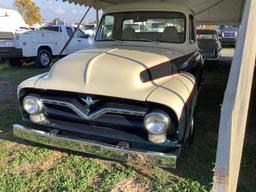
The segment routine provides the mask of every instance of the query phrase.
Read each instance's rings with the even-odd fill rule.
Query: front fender
[[[184,106],[186,104],[193,93],[195,88],[196,83],[196,79],[195,78],[192,74],[184,72],[185,73],[179,73],[178,75],[166,82],[161,85],[158,85],[156,89],[148,96],[146,100],[150,102],[158,103],[166,106],[172,109],[175,113],[178,119],[180,119],[182,115]]]
[[[177,121],[178,119],[177,136],[178,142],[182,142],[185,138],[188,131],[187,131],[190,124],[190,117],[193,112],[196,102],[197,89],[196,88],[196,79],[192,74],[188,73],[179,73],[178,75],[161,85],[160,85],[148,96],[147,101],[156,103],[164,105],[171,109],[176,115]]]
[[[36,76],[30,78],[26,80],[19,84],[17,91],[18,99],[19,97],[20,91],[24,88],[34,88],[37,81],[41,78],[49,74],[47,73],[43,73],[45,74],[40,74]]]

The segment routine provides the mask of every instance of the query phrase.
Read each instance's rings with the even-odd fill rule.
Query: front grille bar
[[[83,119],[88,120],[92,120],[96,119],[101,116],[107,113],[120,114],[125,115],[129,115],[142,117],[146,115],[146,111],[125,109],[119,108],[110,107],[102,108],[96,111],[92,112],[91,112],[87,110],[77,102],[72,99],[61,99],[57,100],[53,99],[39,98],[41,102],[45,104],[49,104],[53,105],[62,106],[66,107],[70,109],[78,115]]]

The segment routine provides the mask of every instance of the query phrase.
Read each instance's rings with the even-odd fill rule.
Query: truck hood
[[[165,77],[151,82],[143,83],[140,78],[140,73],[146,69],[159,64],[175,59],[184,55],[178,51],[155,48],[135,47],[129,47],[127,48],[111,48],[89,49],[77,52],[66,57],[58,62],[53,66],[48,74],[38,79],[35,83],[34,87],[40,89],[57,90],[75,92],[109,96],[123,98],[145,101],[149,94],[160,85],[162,84],[174,76]]]

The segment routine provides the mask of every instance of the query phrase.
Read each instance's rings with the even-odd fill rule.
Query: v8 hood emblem
[[[100,100],[93,100],[92,97],[88,96],[84,99],[81,99],[84,101],[88,107],[89,107],[93,105],[99,101]]]

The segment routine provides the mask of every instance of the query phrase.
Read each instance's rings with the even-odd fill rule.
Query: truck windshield
[[[150,12],[133,12],[115,13],[107,14],[103,17],[98,31],[96,37],[96,41],[109,41],[113,40],[130,41],[152,41],[172,43],[184,43],[186,38],[185,35],[185,29],[186,19],[184,14],[175,12]]]

